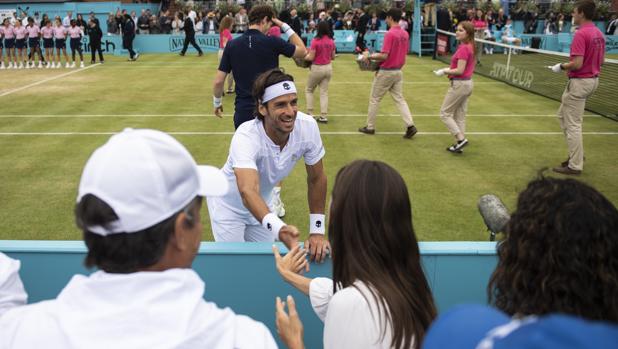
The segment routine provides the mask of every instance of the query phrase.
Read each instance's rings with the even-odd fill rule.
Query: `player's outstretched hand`
[[[276,299],[276,325],[279,336],[288,348],[293,349],[304,349],[303,338],[303,325],[298,315],[293,297],[289,295],[287,297],[287,301],[289,316],[285,310],[285,302],[282,302],[278,296]]]
[[[282,276],[286,280],[286,274],[291,273],[301,274],[304,270],[308,271],[309,265],[306,258],[307,254],[306,250],[302,249],[298,243],[295,247],[290,250],[285,256],[281,256],[277,245],[273,245],[272,248],[275,259],[276,266],[277,270]]]
[[[221,107],[215,108],[214,112],[215,116],[220,117],[218,118],[222,118],[223,114],[223,106],[219,106]]]
[[[311,261],[316,261],[322,263],[325,259],[330,253],[330,245],[328,240],[324,238],[324,234],[310,234],[309,239],[305,241],[304,246],[305,246],[305,250],[309,251]]]
[[[299,238],[300,234],[299,230],[293,225],[284,225],[279,232],[279,240],[284,243],[288,250],[292,250],[298,243]]]

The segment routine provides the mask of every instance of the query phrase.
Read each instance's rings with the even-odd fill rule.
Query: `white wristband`
[[[289,38],[297,33],[292,29],[290,28],[287,30],[283,32],[289,37],[287,38]]]
[[[279,217],[273,213],[269,213],[263,218],[261,223],[264,228],[271,232],[274,236],[275,240],[279,240],[279,231],[280,231],[282,227],[286,225]]]
[[[281,28],[283,32],[287,32],[290,28],[291,29],[290,25],[286,24],[288,23],[283,23],[280,28]]]
[[[222,97],[219,97],[213,96],[213,105],[215,109],[222,107]]]
[[[310,224],[309,233],[312,234],[320,234],[324,235],[325,233],[325,215],[323,214],[310,214]]]

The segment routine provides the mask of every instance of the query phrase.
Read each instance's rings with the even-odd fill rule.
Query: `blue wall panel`
[[[274,301],[276,296],[284,297],[290,294],[295,297],[305,328],[305,340],[308,348],[321,348],[323,325],[312,310],[308,298],[283,282],[275,269],[270,243],[222,243],[204,242],[192,266],[206,283],[205,299],[215,302],[221,307],[230,306],[236,313],[245,314],[265,323],[276,337],[274,313]],[[423,266],[434,295],[439,310],[443,311],[459,303],[486,303],[485,290],[489,276],[496,264],[495,243],[443,243],[425,242],[420,244]],[[82,263],[86,250],[82,241],[0,241],[0,251],[22,261],[21,277],[29,294],[29,303],[55,297],[74,274],[88,274]],[[328,261],[322,265],[312,264],[308,277],[331,276],[331,265]]]

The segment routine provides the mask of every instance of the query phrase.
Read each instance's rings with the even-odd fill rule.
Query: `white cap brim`
[[[225,195],[228,191],[229,187],[229,183],[224,175],[221,170],[212,166],[202,165],[198,167],[198,171],[200,179],[200,183],[199,196],[221,196]]]

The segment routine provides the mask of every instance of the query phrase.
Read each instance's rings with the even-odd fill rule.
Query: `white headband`
[[[282,81],[282,82],[272,85],[266,88],[261,100],[261,103],[264,104],[271,100],[280,96],[288,94],[297,93],[295,85],[292,81]]]

